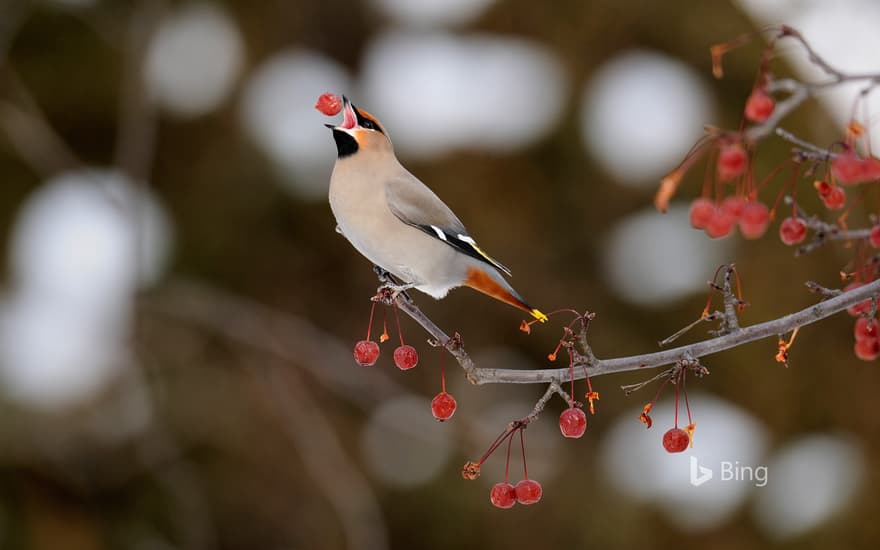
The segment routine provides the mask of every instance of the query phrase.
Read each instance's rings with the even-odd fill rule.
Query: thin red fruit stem
[[[398,310],[396,303],[392,306],[394,313],[398,330],[398,334],[400,339],[401,346],[405,345],[402,333]],[[442,347],[441,352],[442,354]]]
[[[771,209],[771,217],[775,217],[775,213],[778,206],[788,189],[788,179],[786,179],[786,183],[781,187],[774,201],[773,205]],[[792,168],[796,170],[796,166]],[[774,175],[776,172],[774,170]]]
[[[506,462],[504,482],[509,484],[509,475],[510,457],[512,442],[512,438],[508,438],[508,443],[506,455]]]
[[[560,339],[557,345],[554,349],[554,350],[550,355],[551,360],[555,360],[556,357],[563,343],[563,339]]]
[[[716,206],[720,206],[723,195],[723,183],[718,176],[717,164],[720,159],[720,148],[722,144],[719,141],[719,146],[716,152],[718,153],[713,156],[714,160],[712,164],[714,171],[714,181],[715,203]]]
[[[732,268],[735,278],[736,285],[737,289],[737,297],[742,303],[742,294],[741,281],[739,273],[735,268]]]
[[[691,412],[689,406],[688,398],[686,388],[686,372],[683,372],[682,377],[682,389],[684,397],[686,409],[688,417],[688,424],[692,426],[693,422]]]
[[[570,384],[570,408],[574,408],[574,362],[573,355],[569,349],[569,362]]]
[[[587,368],[584,364],[582,367],[584,371],[585,378],[588,388],[588,392],[592,393],[593,389],[592,391],[591,383]]]
[[[529,479],[527,470],[526,457],[525,449],[524,444],[524,431],[521,427],[519,431],[521,444],[522,454],[522,459],[524,475],[524,479],[527,480]]]
[[[754,166],[754,162],[756,155],[756,151],[755,147],[749,147],[749,169],[746,174],[742,196],[748,201],[750,201],[755,187]]]
[[[579,312],[571,308],[562,308],[550,312],[546,314],[548,318],[549,317],[555,316],[555,315],[563,313],[572,313],[576,315],[580,315]],[[535,321],[531,321],[533,322],[537,321],[536,319]]]
[[[707,164],[704,175],[703,182],[701,188],[701,197],[710,201],[712,194],[710,180],[710,172],[712,164],[711,163],[711,156],[710,160]]]
[[[679,398],[679,389],[680,379],[679,382],[675,384],[674,412],[674,427],[678,429],[678,420]]]
[[[784,168],[792,161],[788,159],[777,166],[757,185],[755,190],[756,195],[764,187]],[[774,209],[777,202],[778,204],[778,198],[774,206]]]
[[[445,357],[444,348],[441,347],[441,365],[440,369],[441,377],[441,392],[445,393],[446,389],[445,384]]]
[[[664,389],[666,384],[669,382],[670,378],[666,378],[661,384],[658,389],[653,400],[651,401],[651,405],[655,404],[659,398],[663,389]]]
[[[504,440],[511,436],[514,432],[514,430],[508,427],[500,434],[496,438],[485,453],[481,457],[477,464],[481,466],[495,450],[502,444]]]
[[[366,339],[369,341],[371,336],[371,330],[373,322],[374,314],[376,303],[377,302],[373,301],[371,306],[371,310],[369,320],[367,335]]]

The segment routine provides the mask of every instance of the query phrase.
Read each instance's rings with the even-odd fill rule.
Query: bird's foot
[[[403,294],[406,299],[410,299],[406,291],[415,287],[415,284],[410,283],[408,284],[384,284],[377,289],[377,293],[373,300],[381,302],[387,305],[392,305],[399,295]]]
[[[402,284],[392,273],[378,265],[374,265],[373,270],[383,284],[378,288],[376,296],[374,298],[375,301],[381,301],[389,306],[398,296],[402,294],[406,300],[411,302],[412,300],[406,291],[415,287],[415,284]]]

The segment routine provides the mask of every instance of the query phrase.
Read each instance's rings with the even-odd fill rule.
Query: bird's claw
[[[398,296],[402,294],[406,300],[411,302],[412,300],[406,291],[415,287],[415,284],[402,284],[392,273],[378,265],[374,265],[373,270],[383,284],[378,289],[373,301],[380,301],[389,306]]]
[[[379,287],[376,295],[373,299],[390,306],[397,298],[401,294],[408,298],[406,291],[410,289],[414,288],[415,284],[386,284]]]

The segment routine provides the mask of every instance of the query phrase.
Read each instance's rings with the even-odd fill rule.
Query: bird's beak
[[[341,125],[337,126],[330,124],[325,124],[325,126],[331,129],[337,129],[345,131],[351,130],[357,126],[357,119],[356,108],[347,97],[343,95],[343,121]]]

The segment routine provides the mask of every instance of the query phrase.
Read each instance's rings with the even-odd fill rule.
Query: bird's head
[[[372,151],[391,151],[392,145],[384,129],[379,122],[373,115],[354,106],[347,97],[343,96],[343,122],[337,126],[330,124],[324,124],[332,130],[337,147],[339,158],[347,157],[361,151],[365,152]]]

